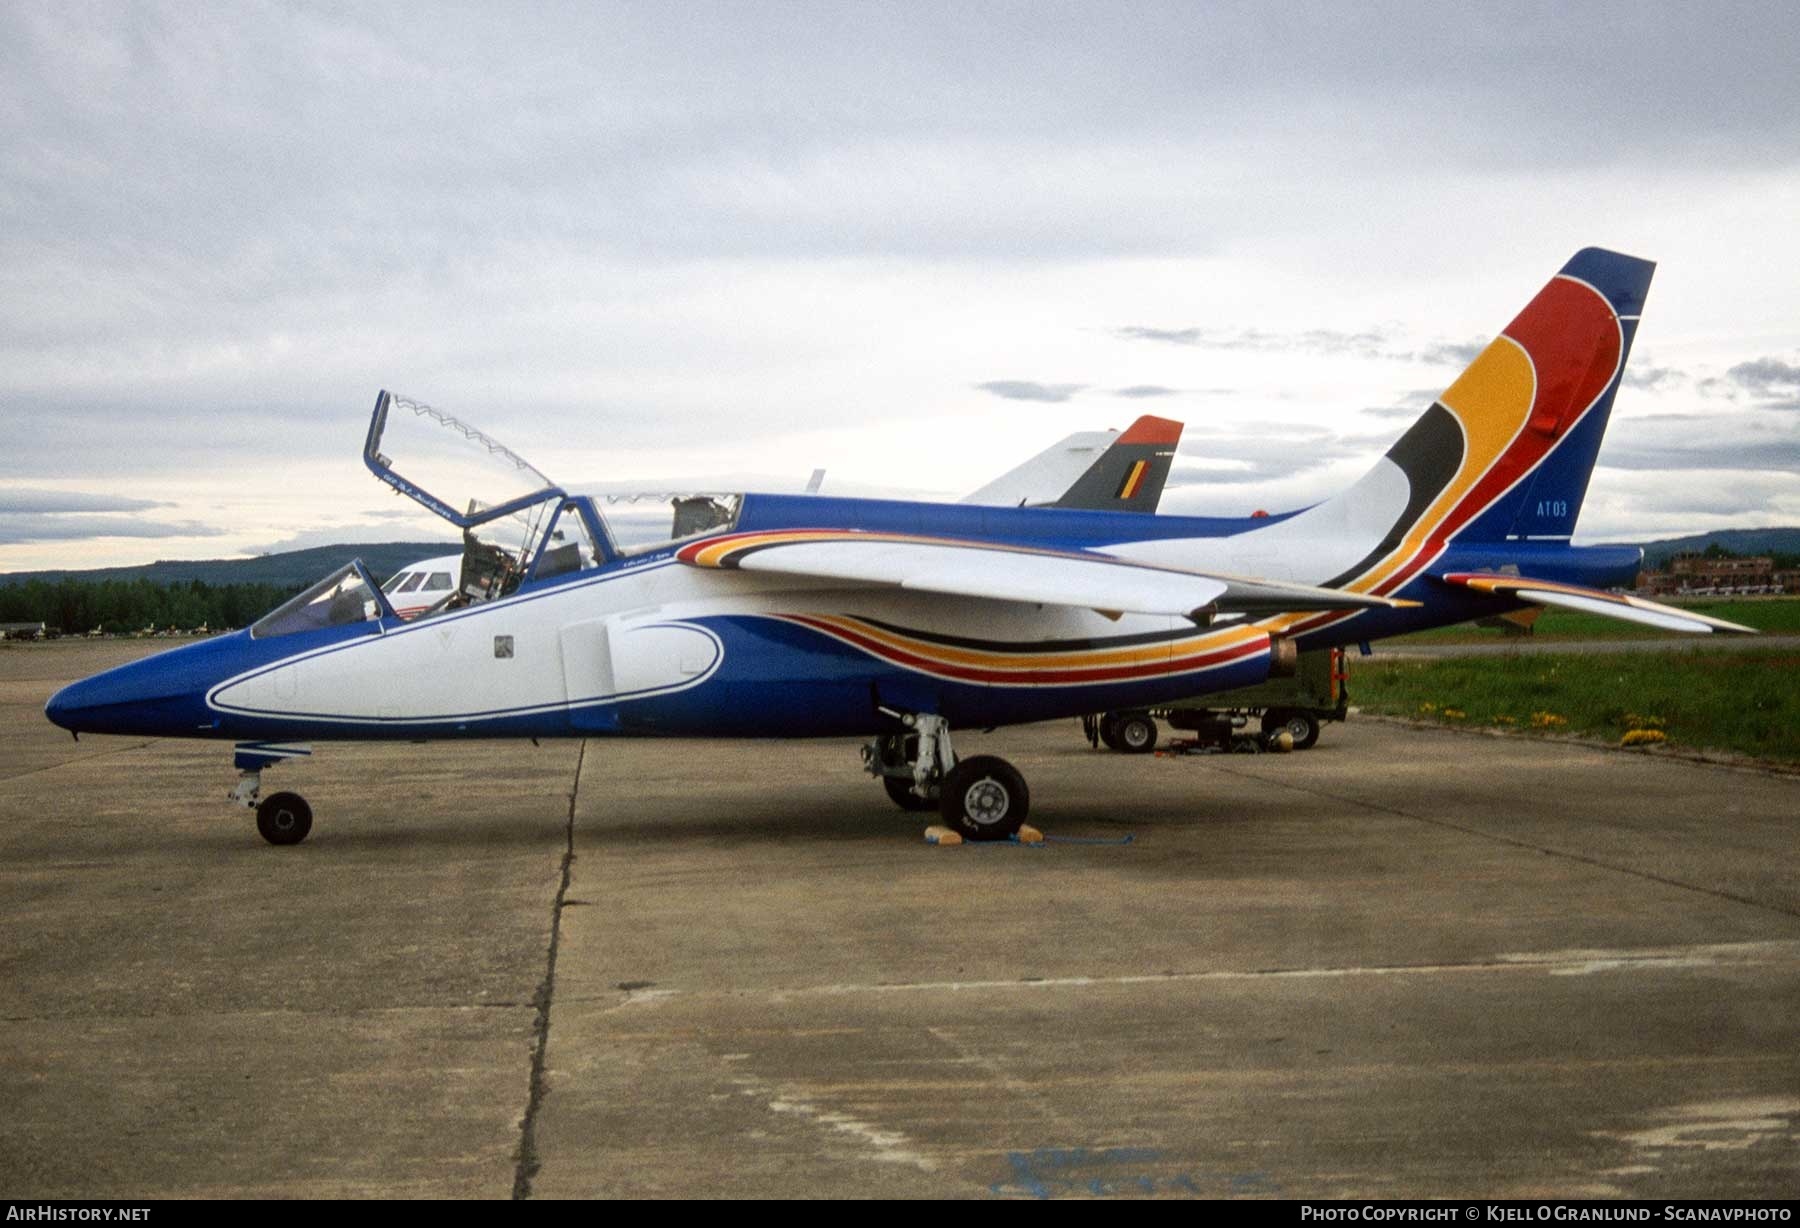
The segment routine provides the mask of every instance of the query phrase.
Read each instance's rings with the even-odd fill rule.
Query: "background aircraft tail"
[[[1147,415],[1137,418],[1063,494],[1045,506],[1061,508],[1152,513],[1156,512],[1183,429],[1183,423]]]
[[[1361,590],[1393,587],[1430,561],[1449,541],[1492,542],[1526,539],[1566,540],[1574,530],[1655,266],[1650,262],[1597,248],[1578,251],[1356,486],[1313,510],[1337,521],[1369,524],[1373,517],[1390,524],[1375,549],[1327,583]]]
[[[1156,512],[1184,424],[1148,415],[1139,418],[1122,434],[1107,430],[1074,433],[959,501],[990,506],[1044,506],[1085,510]]]

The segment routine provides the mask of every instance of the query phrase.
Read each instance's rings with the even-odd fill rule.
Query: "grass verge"
[[[1353,662],[1350,694],[1364,711],[1468,726],[1585,735],[1623,744],[1666,744],[1693,749],[1724,750],[1791,765],[1800,763],[1800,655],[1790,649],[1765,652],[1678,651],[1604,656],[1551,654],[1430,660],[1374,659]]]
[[[1532,637],[1533,641],[1591,639],[1683,639],[1685,633],[1660,631],[1643,625],[1579,611],[1546,609],[1536,622]],[[1689,610],[1749,626],[1767,634],[1800,634],[1800,598],[1754,598],[1738,600],[1666,602]],[[1506,635],[1497,629],[1461,624],[1394,638],[1392,645],[1502,641]]]

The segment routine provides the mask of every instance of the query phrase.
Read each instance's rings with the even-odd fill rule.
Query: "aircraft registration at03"
[[[261,795],[261,770],[327,740],[613,736],[868,737],[863,764],[903,809],[934,810],[970,838],[1001,838],[1016,832],[1030,808],[1026,782],[1004,759],[956,756],[951,732],[1154,704],[1260,683],[1301,651],[1357,642],[1544,604],[1578,607],[1664,628],[1702,632],[1749,629],[1607,591],[1635,578],[1640,550],[1569,544],[1655,266],[1592,247],[1576,254],[1361,480],[1302,510],[1238,520],[1143,514],[1147,466],[1158,464],[1149,507],[1165,476],[1174,435],[1121,436],[1144,453],[1064,506],[980,506],[790,495],[686,493],[634,501],[571,494],[481,432],[429,406],[381,392],[363,450],[371,472],[463,530],[459,591],[424,615],[404,622],[360,562],[351,562],[247,628],[74,682],[49,700],[47,716],[70,731],[235,740],[237,801],[256,810],[260,833],[273,844],[298,843],[311,828],[311,809],[293,792]]]

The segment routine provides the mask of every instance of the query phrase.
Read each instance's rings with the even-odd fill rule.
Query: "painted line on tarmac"
[[[689,990],[666,988],[630,992],[622,1006],[647,1006],[677,998],[754,996],[771,999],[1008,990],[1016,991],[1226,982],[1403,977],[1531,972],[1557,976],[1595,975],[1600,973],[1719,967],[1791,966],[1800,961],[1800,939],[1631,949],[1574,949],[1544,952],[1502,953],[1490,959],[1447,963],[1199,971],[1195,972],[1034,978],[836,984],[758,989]]]

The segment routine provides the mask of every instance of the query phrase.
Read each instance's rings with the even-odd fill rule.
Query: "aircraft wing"
[[[778,573],[808,578],[881,585],[960,596],[1186,617],[1205,624],[1214,614],[1408,607],[1410,602],[1301,585],[1155,567],[1095,552],[1047,550],[957,539],[846,530],[777,530],[726,535],[697,542],[679,551],[679,560],[697,567]]]
[[[1453,573],[1440,577],[1448,584],[1490,594],[1509,596],[1534,603],[1589,612],[1667,630],[1695,633],[1719,632],[1757,634],[1755,629],[1682,609],[1627,595],[1562,583],[1499,574]]]

